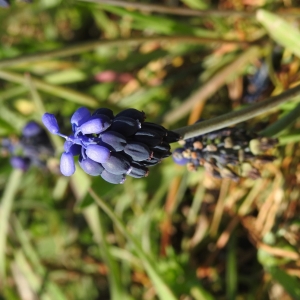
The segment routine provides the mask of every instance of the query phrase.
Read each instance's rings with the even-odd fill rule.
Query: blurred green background
[[[63,143],[59,138],[51,137],[57,156],[48,160],[48,172],[33,167],[25,173],[11,168],[8,157],[3,154],[0,163],[0,298],[8,300],[55,299],[113,299],[173,300],[236,299],[300,299],[300,217],[300,155],[299,142],[300,122],[294,112],[299,109],[299,96],[293,101],[248,122],[247,127],[261,130],[274,123],[278,126],[272,133],[279,137],[280,145],[273,153],[279,158],[273,163],[262,166],[262,178],[255,180],[243,178],[239,183],[212,178],[202,170],[192,173],[173,163],[171,158],[152,168],[148,177],[143,179],[128,178],[123,185],[113,186],[100,178],[88,177],[79,167],[71,179],[59,176],[58,165]],[[109,107],[116,113],[131,106],[146,113],[147,121],[158,122],[172,130],[193,123],[200,118],[208,119],[247,105],[245,94],[258,88],[251,80],[264,64],[268,65],[267,80],[255,102],[280,93],[300,83],[300,62],[299,1],[243,0],[192,0],[130,1],[131,6],[121,7],[127,1],[80,1],[41,0],[28,3],[12,1],[10,8],[0,8],[0,136],[17,139],[27,120],[40,121],[44,111],[56,114],[64,134],[71,133],[70,116],[80,105],[90,108]],[[278,44],[283,54],[276,68],[272,65],[272,55]]]

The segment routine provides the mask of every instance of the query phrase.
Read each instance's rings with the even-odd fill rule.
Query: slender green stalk
[[[27,64],[39,61],[52,59],[60,57],[69,57],[78,54],[93,50],[100,47],[110,47],[115,46],[134,45],[138,45],[144,42],[153,41],[168,41],[181,43],[185,42],[189,43],[204,44],[219,43],[234,44],[238,44],[243,46],[251,44],[258,44],[259,42],[233,40],[229,40],[216,38],[207,38],[192,36],[179,36],[162,36],[140,37],[134,37],[125,39],[103,40],[99,40],[82,43],[53,50],[40,52],[32,54],[20,56],[8,59],[0,60],[0,70],[2,69],[24,64]]]
[[[36,88],[42,91],[73,102],[91,107],[98,107],[98,101],[94,98],[71,89],[59,86],[52,85],[45,82],[39,79],[30,78],[32,82]],[[28,86],[28,80],[23,76],[13,72],[8,71],[0,70],[0,78],[6,80]]]
[[[6,273],[6,268],[5,264],[6,260],[5,258],[6,254],[6,239],[8,231],[9,223],[9,219],[11,212],[14,200],[15,195],[19,187],[23,172],[20,170],[13,170],[9,178],[7,183],[1,200],[0,207],[0,286],[4,281]]]
[[[176,132],[181,135],[181,139],[186,139],[194,137],[199,135],[208,133],[219,129],[239,123],[248,120],[257,116],[261,114],[269,112],[276,107],[281,104],[290,100],[294,97],[300,94],[300,85],[297,86],[286,91],[279,95],[271,97],[266,100],[252,105],[240,110],[231,112],[208,120],[174,130]]]
[[[123,1],[117,0],[79,0],[85,2],[89,2],[101,4],[108,4],[112,6],[116,6],[128,8],[134,8],[142,11],[149,12],[154,12],[184,16],[205,17],[211,16],[212,17],[230,17],[234,16],[243,17],[250,17],[254,18],[256,11],[248,11],[226,10],[209,9],[205,10],[198,10],[181,7],[175,7],[160,5],[144,3]],[[299,12],[288,11],[284,10],[286,11],[281,11],[275,12],[284,16],[295,17],[299,17]]]

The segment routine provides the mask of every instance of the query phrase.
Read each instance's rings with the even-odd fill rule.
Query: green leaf
[[[262,9],[259,9],[256,15],[257,19],[266,29],[268,33],[274,41],[286,48],[293,53],[299,57],[300,57],[300,33],[299,29],[293,26],[293,25],[277,15]]]
[[[300,284],[299,280],[295,277],[289,275],[285,272],[277,267],[273,266],[275,267],[271,267],[267,268],[267,270],[271,275],[273,279],[283,286],[287,293],[289,293],[292,298],[293,296],[293,299],[300,299]]]
[[[269,126],[264,130],[260,133],[264,136],[274,137],[280,135],[281,132],[292,125],[299,117],[300,115],[300,104],[298,104],[295,108],[288,113],[286,114],[274,123]]]
[[[157,33],[168,34],[174,34],[195,35],[203,37],[218,37],[218,33],[212,31],[199,28],[191,26],[187,23],[180,22],[176,20],[170,18],[158,16],[141,14],[142,13],[127,10],[123,8],[118,7],[114,7],[107,5],[101,4],[105,10],[118,15],[131,17],[135,22],[131,25],[138,29],[145,29],[145,28],[153,30]]]
[[[73,68],[71,69],[72,68],[65,70],[49,74],[44,77],[45,81],[50,83],[59,85],[72,83],[86,80],[87,76],[86,74],[78,69]]]

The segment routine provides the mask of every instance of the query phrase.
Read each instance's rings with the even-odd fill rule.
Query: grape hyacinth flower
[[[148,167],[153,166],[162,161],[162,159],[171,155],[169,143],[175,142],[179,140],[179,135],[157,124],[149,122],[145,122],[145,113],[132,108],[124,110],[116,115],[108,108],[100,108],[91,114],[89,110],[85,107],[81,107],[71,116],[72,134],[68,136],[61,133],[58,124],[54,115],[49,113],[43,115],[42,120],[46,128],[52,133],[65,138],[64,151],[61,157],[60,164],[61,173],[66,176],[71,176],[75,171],[75,167],[74,156],[79,156],[78,161],[81,168],[88,174],[92,176],[100,176],[109,183],[119,184],[124,182],[127,175],[136,178],[146,177],[149,171]]]
[[[31,165],[35,165],[39,167],[44,169],[46,166],[46,162],[48,158],[54,155],[54,150],[51,144],[46,132],[39,124],[34,121],[30,121],[22,128],[22,134],[20,139],[15,139],[5,138],[1,140],[1,147],[3,152],[10,156],[10,162],[13,168],[20,169],[24,171],[28,170]]]
[[[256,166],[268,162],[272,162],[275,157],[264,152],[273,148],[279,141],[275,138],[262,137],[251,131],[236,127],[225,128],[182,141],[180,141],[182,147],[175,149],[172,155],[174,162],[180,165],[186,165],[189,171],[195,171],[202,165],[210,175],[216,178],[230,178],[236,182],[242,177],[246,177],[255,179],[260,177],[260,172]]]

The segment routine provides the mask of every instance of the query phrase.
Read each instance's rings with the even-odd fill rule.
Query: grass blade
[[[299,57],[300,57],[300,31],[289,23],[277,15],[262,9],[259,9],[256,15],[258,21],[265,27],[272,39],[282,46],[286,48]]]
[[[140,258],[144,265],[145,269],[149,276],[152,281],[157,293],[158,297],[162,300],[176,300],[176,298],[164,281],[158,271],[156,270],[155,263],[143,250],[140,245],[138,241],[132,236],[118,216],[113,212],[109,206],[90,189],[90,194],[95,201],[99,206],[111,219],[119,228],[126,237],[133,245],[137,254]]]
[[[45,82],[41,80],[32,78],[32,81],[38,89],[42,91],[64,99],[83,105],[90,107],[98,107],[98,101],[94,98],[71,89],[59,86],[52,85]],[[13,72],[8,71],[0,70],[0,78],[6,80],[24,85],[27,85],[26,79],[23,76]]]
[[[15,195],[16,195],[20,183],[22,178],[23,171],[19,170],[13,170],[10,175],[3,194],[0,205],[0,278],[3,283],[6,275],[6,238],[7,236],[9,219],[11,212]]]
[[[280,135],[281,132],[285,129],[290,126],[299,118],[300,114],[300,104],[298,104],[294,109],[284,116],[269,126],[264,130],[260,133],[264,136],[274,137]]]
[[[112,300],[127,299],[126,293],[122,287],[120,276],[121,272],[119,270],[117,263],[113,260],[110,249],[106,240],[104,227],[101,221],[100,215],[97,205],[93,204],[82,210],[82,212],[88,224],[90,229],[93,234],[93,237],[99,248],[103,258],[104,259],[109,270],[108,278],[110,287],[111,297]],[[77,168],[77,171],[71,179],[71,185],[78,202],[82,201],[91,185],[91,180],[81,168]]]

